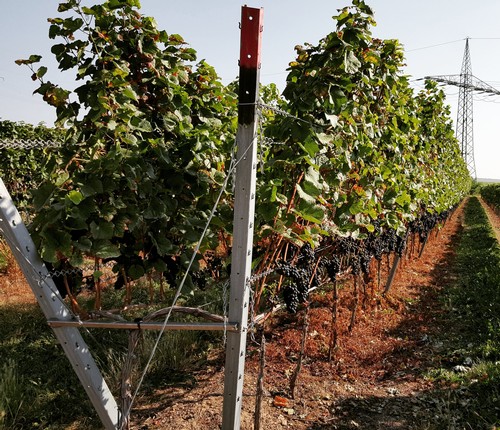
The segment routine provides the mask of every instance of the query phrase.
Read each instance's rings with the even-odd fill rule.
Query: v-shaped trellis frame
[[[74,321],[72,314],[58,295],[58,291],[46,267],[40,258],[31,237],[2,180],[0,178],[0,229],[34,294],[47,320]],[[117,429],[119,422],[119,410],[117,404],[95,362],[87,346],[78,329],[74,327],[52,327],[55,334],[73,367],[106,429]]]

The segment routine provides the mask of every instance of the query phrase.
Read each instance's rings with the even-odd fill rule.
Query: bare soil
[[[0,273],[0,303],[5,304],[28,303],[32,304],[37,302],[21,271],[17,265],[13,256],[7,250],[7,245],[0,241],[0,252],[4,255],[8,255],[8,273]]]
[[[454,243],[461,228],[462,209],[459,208],[441,230],[429,239],[422,256],[418,259],[419,243],[409,247],[409,254],[403,259],[389,294],[385,297],[381,294],[388,271],[385,259],[382,269],[382,285],[378,286],[376,271],[367,285],[367,299],[360,301],[354,328],[350,334],[347,329],[351,316],[352,280],[347,280],[340,291],[338,344],[332,360],[328,360],[328,347],[330,339],[332,291],[318,292],[311,300],[309,322],[304,361],[293,399],[290,392],[289,381],[298,361],[302,332],[304,310],[292,316],[284,312],[274,315],[265,325],[266,346],[265,389],[261,419],[261,429],[293,428],[298,430],[313,429],[429,429],[437,419],[435,415],[445,413],[433,394],[441,389],[425,376],[429,370],[443,365],[442,353],[448,342],[452,342],[459,329],[448,317],[445,303],[440,300],[442,293],[455,279],[451,271]],[[219,355],[206,367],[193,374],[190,382],[163,389],[154,389],[136,401],[133,429],[220,429],[223,391],[223,356]],[[250,339],[246,368],[241,429],[253,430],[256,384],[259,367],[259,345]]]
[[[480,197],[478,197],[488,217],[490,223],[497,239],[500,244],[500,212],[495,210],[490,206]]]
[[[262,406],[261,429],[289,428],[299,430],[354,429],[431,429],[439,414],[446,414],[446,407],[437,401],[435,393],[455,388],[438,386],[426,376],[430,370],[452,364],[446,362],[444,352],[457,336],[460,329],[448,313],[446,304],[442,299],[444,291],[456,281],[452,269],[454,243],[461,229],[462,210],[460,206],[438,233],[434,233],[426,245],[422,257],[418,257],[420,243],[410,244],[407,254],[402,260],[389,295],[382,294],[389,267],[384,257],[381,272],[382,285],[378,285],[376,262],[373,266],[371,279],[364,283],[366,294],[361,294],[354,327],[351,333],[347,329],[350,320],[353,296],[353,280],[348,278],[339,288],[338,343],[331,360],[327,359],[330,339],[332,295],[331,288],[317,292],[311,299],[304,361],[293,399],[290,390],[290,378],[298,361],[305,310],[291,316],[283,311],[274,315],[265,322],[264,330],[266,339],[265,394]],[[160,429],[195,430],[216,429],[221,427],[224,369],[223,351],[215,351],[207,363],[179,378],[179,382],[158,381],[158,385],[143,388],[136,400],[132,414],[132,430]],[[245,377],[241,430],[254,429],[256,381],[259,369],[259,343],[249,336]],[[14,267],[7,276],[0,274],[0,302],[15,303],[34,302],[33,295]]]

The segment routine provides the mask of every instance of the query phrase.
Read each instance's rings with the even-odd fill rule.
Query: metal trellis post
[[[237,147],[237,158],[234,211],[230,298],[228,319],[232,323],[237,323],[239,330],[227,334],[222,430],[236,430],[240,428],[245,358],[248,323],[249,294],[251,270],[257,160],[257,150],[256,139],[257,127],[256,114],[259,85],[260,57],[263,10],[244,6],[242,10],[241,29],[238,128],[236,139]]]
[[[0,229],[47,319],[54,319],[60,321],[72,321],[73,317],[61,299],[56,287],[45,266],[38,255],[34,244],[1,178],[0,179]],[[119,412],[117,404],[78,329],[74,327],[53,327],[54,332],[73,367],[106,429],[117,429],[119,420]]]

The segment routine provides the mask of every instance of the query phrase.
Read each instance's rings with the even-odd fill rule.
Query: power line
[[[464,37],[463,39],[459,39],[451,41],[433,45],[431,45],[423,47],[406,50],[406,52],[412,52],[420,50],[428,49],[436,47],[442,46],[459,42],[460,42],[466,39]]]
[[[412,49],[404,51],[407,52],[413,52],[415,51],[428,49],[442,46],[459,42],[463,41],[467,39],[472,40],[500,40],[500,37],[479,38],[474,38],[466,37],[468,38],[464,38],[446,42],[441,43]]]
[[[460,143],[462,156],[466,163],[472,176],[476,179],[476,173],[474,157],[473,128],[473,100],[489,101],[485,98],[500,95],[500,91],[487,83],[479,79],[472,75],[471,60],[469,46],[469,38],[466,38],[465,51],[460,75],[427,76],[425,79],[432,79],[436,82],[459,87],[459,94],[458,111],[456,129],[456,135]],[[473,93],[479,93],[479,97],[473,97]],[[495,104],[495,99],[490,101]]]

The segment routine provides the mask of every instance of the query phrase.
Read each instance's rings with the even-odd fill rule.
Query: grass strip
[[[457,285],[448,292],[448,299],[454,314],[455,326],[461,335],[461,348],[450,351],[449,355],[455,357],[460,356],[462,365],[449,369],[439,369],[439,379],[449,382],[453,390],[447,391],[448,399],[446,404],[453,422],[454,428],[497,429],[500,423],[500,248],[486,214],[477,197],[471,196],[464,207],[463,229],[456,249],[455,270],[457,277]]]
[[[464,222],[465,226],[456,253],[456,265],[459,285],[455,292],[455,299],[470,330],[470,334],[475,340],[483,357],[500,360],[500,248],[486,214],[477,197],[471,197],[467,203],[464,212]]]

